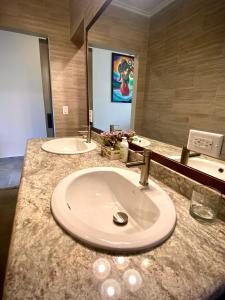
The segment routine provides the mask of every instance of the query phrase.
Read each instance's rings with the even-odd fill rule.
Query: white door
[[[38,37],[6,31],[0,30],[0,158],[5,157],[20,156],[24,156],[27,139],[32,138],[47,137],[43,95],[40,58],[39,43]]]

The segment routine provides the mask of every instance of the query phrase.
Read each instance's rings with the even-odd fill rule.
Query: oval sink
[[[198,170],[208,174],[209,175],[213,176],[219,178],[217,179],[225,180],[225,164],[223,163],[210,160],[207,160],[203,158],[197,157],[191,157],[188,159],[188,163],[187,165]],[[180,156],[171,156],[170,158],[175,160],[180,161]]]
[[[42,149],[48,152],[59,154],[78,154],[88,152],[93,150],[96,148],[96,144],[92,141],[91,143],[87,143],[83,138],[77,137],[73,137],[69,138],[59,138],[51,140],[46,142],[42,145]]]
[[[141,147],[146,147],[150,145],[150,141],[149,140],[139,136],[134,136],[132,142],[133,143]]]
[[[58,223],[71,235],[95,247],[116,251],[116,250],[130,252],[151,248],[161,243],[169,237],[174,229],[176,221],[176,213],[173,203],[167,194],[157,184],[149,180],[149,187],[144,187],[139,184],[140,175],[131,171],[118,168],[104,167],[100,167],[78,171],[66,177],[58,184],[53,193],[51,203],[51,207],[53,215]],[[125,213],[128,217],[128,223],[123,226],[118,226],[113,221],[113,216],[119,212]]]

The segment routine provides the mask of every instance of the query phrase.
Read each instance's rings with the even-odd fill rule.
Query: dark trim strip
[[[92,126],[92,131],[96,132],[96,133],[100,134],[104,131],[97,128],[93,127]]]
[[[134,151],[143,151],[144,149],[144,148],[131,142],[129,142],[129,149],[133,150]]]
[[[104,4],[101,7],[93,18],[89,23],[86,28],[86,32],[89,31],[89,30],[94,24],[105,10],[110,4],[113,1],[111,0],[106,0]]]

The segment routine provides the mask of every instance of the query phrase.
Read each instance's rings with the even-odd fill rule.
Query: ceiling
[[[174,1],[175,0],[113,0],[111,3],[111,4],[136,13],[137,13],[146,17],[150,17],[155,14]]]

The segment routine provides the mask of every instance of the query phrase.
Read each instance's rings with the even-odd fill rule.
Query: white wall
[[[115,103],[111,102],[111,73],[112,55],[112,51],[96,48],[92,48],[92,56],[93,92],[93,126],[104,131],[109,131],[109,125],[112,124],[119,125],[120,129],[129,130],[131,127],[131,111],[132,103]]]
[[[24,155],[27,138],[46,137],[46,128],[44,106],[40,62],[39,43],[37,37],[0,30],[0,157],[7,157]]]

